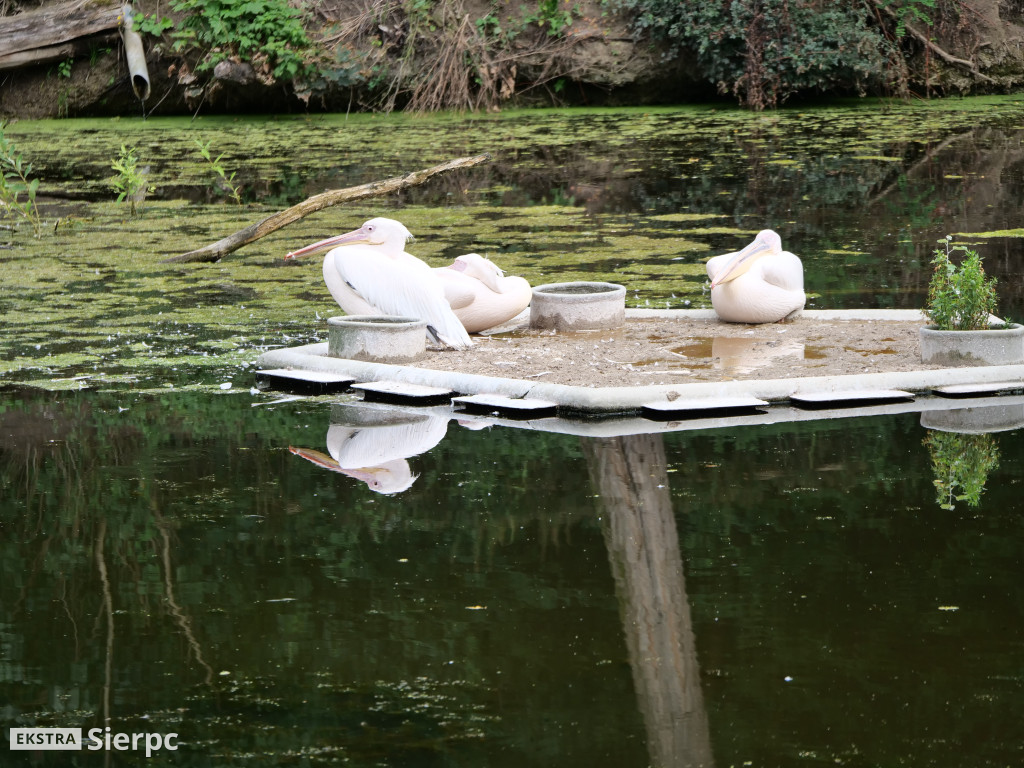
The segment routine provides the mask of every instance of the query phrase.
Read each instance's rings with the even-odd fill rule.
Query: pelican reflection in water
[[[738,323],[761,323],[778,322],[803,309],[806,299],[803,287],[803,265],[798,257],[782,249],[780,236],[772,230],[763,230],[741,251],[714,257],[707,262],[706,269],[711,281],[711,296],[713,308],[721,320]]]
[[[326,436],[327,454],[312,448],[289,447],[289,451],[323,468],[363,481],[372,491],[383,494],[395,494],[406,490],[417,480],[406,459],[429,451],[443,439],[447,432],[448,418],[426,414],[405,414],[399,417],[384,411],[339,407],[332,416],[340,415],[346,423],[331,423]]]

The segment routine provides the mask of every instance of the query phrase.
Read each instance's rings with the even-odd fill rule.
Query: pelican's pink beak
[[[338,462],[328,455],[320,451],[312,449],[289,446],[289,451],[293,454],[301,457],[323,468],[335,471],[341,471]]]
[[[761,252],[771,248],[769,244],[759,236],[741,251],[736,253],[717,277],[711,283],[711,290],[723,282],[727,282],[742,273]]]
[[[321,251],[336,246],[362,242],[367,242],[369,239],[369,233],[362,227],[356,230],[319,241],[313,244],[287,254],[284,259],[293,259]]]
[[[452,269],[458,272],[465,272],[467,265],[465,262],[458,258],[453,261],[453,262],[448,268]]]

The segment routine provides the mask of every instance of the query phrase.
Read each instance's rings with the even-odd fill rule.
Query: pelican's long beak
[[[293,454],[301,457],[322,468],[343,474],[369,484],[381,474],[388,472],[387,468],[381,467],[347,468],[341,467],[338,461],[323,452],[313,449],[290,446],[289,451]]]
[[[289,451],[293,454],[301,457],[319,466],[332,471],[341,471],[338,462],[328,455],[320,451],[312,449],[290,446]]]
[[[367,232],[362,228],[347,233],[328,238],[287,254],[284,259],[293,259],[321,251],[336,246],[364,242],[369,242],[369,237]]]
[[[758,237],[742,250],[736,253],[719,274],[712,282],[710,287],[713,289],[720,284],[734,279],[748,270],[753,263],[766,251],[770,250],[771,246],[762,239]]]
[[[339,468],[339,472],[353,478],[361,481],[365,483],[369,486],[373,485],[374,481],[379,481],[380,477],[388,473],[387,467],[364,467],[362,468]]]

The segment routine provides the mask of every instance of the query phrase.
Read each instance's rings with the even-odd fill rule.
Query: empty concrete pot
[[[1012,365],[1024,362],[1024,326],[1017,324],[1009,324],[1004,328],[970,331],[940,331],[931,325],[920,329],[922,363],[935,364],[952,366],[975,365]]]
[[[625,319],[625,288],[621,285],[602,282],[570,282],[542,285],[533,288],[530,309],[530,327],[539,329],[576,330],[608,329],[621,326]]]
[[[415,318],[392,316],[353,315],[328,318],[328,356],[370,362],[400,364],[412,362],[425,353],[426,322]]]

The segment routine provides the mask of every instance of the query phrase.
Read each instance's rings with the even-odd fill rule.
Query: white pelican
[[[326,438],[327,454],[313,449],[290,447],[290,452],[308,460],[320,467],[352,477],[365,483],[369,489],[382,494],[395,494],[408,489],[419,476],[413,474],[407,459],[429,451],[443,439],[447,431],[448,418],[426,414],[409,415],[395,422],[395,417],[385,412],[369,412],[369,421],[356,410],[350,424],[330,424]],[[371,423],[374,418],[380,419],[378,424]]]
[[[323,262],[324,279],[332,296],[347,314],[412,316],[427,321],[429,334],[436,340],[458,349],[469,348],[473,342],[445,299],[443,286],[433,270],[423,261],[405,252],[406,241],[413,237],[408,229],[398,221],[386,218],[373,218],[357,230],[320,241],[285,255],[287,260],[331,248]]]
[[[457,257],[451,265],[433,270],[441,279],[447,301],[468,332],[477,333],[499,325],[512,319],[528,306],[532,296],[531,287],[525,279],[515,276],[506,277],[501,269],[492,262],[475,252]]]
[[[707,262],[706,268],[711,281],[711,296],[713,308],[723,321],[741,323],[764,323],[781,321],[804,307],[806,299],[803,287],[803,272],[801,260],[793,254],[782,250],[780,235],[771,230],[763,230],[741,251],[714,257]]]

